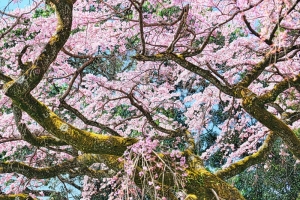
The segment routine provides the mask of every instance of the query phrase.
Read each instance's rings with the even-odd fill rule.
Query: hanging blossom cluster
[[[172,150],[167,154],[163,155],[169,159],[163,159],[158,151],[162,146],[158,140],[154,140],[150,138],[146,138],[146,140],[141,140],[129,148],[122,158],[119,158],[119,162],[124,163],[124,172],[119,172],[111,178],[105,179],[101,184],[100,189],[98,192],[108,196],[109,200],[136,199],[142,199],[150,193],[157,199],[168,199],[167,194],[164,194],[162,187],[169,187],[160,181],[169,176],[175,184],[177,189],[178,197],[182,199],[185,195],[184,188],[186,174],[185,171],[187,167],[186,159],[180,150]],[[84,194],[86,199],[87,198],[97,193],[94,184],[95,181],[85,181],[89,183],[89,187],[85,187],[86,189]],[[135,180],[137,179],[141,180],[138,182],[142,185],[137,186]],[[106,194],[102,191],[107,191],[108,186],[111,193]],[[179,138],[175,144],[177,144],[180,140]],[[175,188],[171,188],[169,189],[175,190]]]

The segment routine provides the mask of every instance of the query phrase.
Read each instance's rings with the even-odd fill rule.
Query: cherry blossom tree
[[[299,15],[299,0],[195,0],[191,1],[173,0],[76,0],[33,0],[27,8],[1,11],[0,32],[1,127],[0,136],[0,199],[34,199],[40,196],[63,198],[61,192],[51,185],[57,182],[74,198],[93,199],[244,199],[241,193],[226,180],[257,164],[267,163],[275,141],[282,141],[278,156],[292,155],[296,166],[300,158],[300,141],[298,132],[300,113]],[[209,159],[217,154],[222,156],[219,168],[206,165]],[[216,131],[215,140],[210,143],[201,140],[211,130]]]

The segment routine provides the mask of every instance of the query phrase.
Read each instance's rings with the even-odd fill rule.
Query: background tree
[[[299,63],[299,1],[240,0],[162,1],[47,0],[43,1],[32,1],[29,8],[1,11],[2,18],[0,23],[1,91],[0,185],[2,192],[0,199],[23,199],[44,196],[55,198],[94,199],[244,199],[243,195],[255,199],[262,199],[271,197],[296,198],[298,174],[289,179],[281,172],[274,175],[274,169],[280,168],[285,160],[287,172],[292,168],[297,169],[300,156],[300,141],[297,132],[299,125],[300,68]],[[262,181],[261,176],[280,179],[284,184],[273,185],[268,183],[257,189],[253,185],[253,191],[246,188],[247,180]]]

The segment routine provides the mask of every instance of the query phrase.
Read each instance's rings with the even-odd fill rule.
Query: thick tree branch
[[[14,80],[8,76],[7,76],[0,72],[0,80],[4,81],[6,83]]]
[[[252,70],[248,72],[246,76],[237,84],[236,83],[236,88],[241,87],[248,87],[252,82],[258,78],[260,74],[264,71],[266,67],[277,62],[279,58],[281,58],[289,53],[294,50],[299,49],[300,49],[300,45],[295,45],[290,47],[284,48],[279,48],[272,51],[267,54],[266,55],[258,64],[256,64]]]
[[[140,61],[155,61],[153,62],[159,61],[163,61],[172,60],[184,68],[199,75],[209,81],[224,93],[234,97],[240,98],[240,96],[236,94],[232,88],[228,86],[221,83],[219,79],[212,75],[210,71],[203,69],[184,59],[184,58],[181,54],[165,53],[160,53],[153,56],[151,56],[137,55],[132,57]]]
[[[277,135],[282,138],[282,139],[288,147],[289,149],[293,154],[295,156],[299,159],[300,159],[300,140],[295,134],[289,127],[286,123],[276,117],[265,109],[263,104],[258,96],[257,96],[248,89],[247,88],[243,88],[239,91],[243,97],[242,105],[245,110],[256,119],[272,131]]]
[[[283,112],[285,113],[282,113],[282,118],[286,123],[291,125],[292,123],[299,120],[300,118],[300,112],[295,112],[291,113],[287,112]]]
[[[69,94],[74,83],[79,74],[81,74],[84,69],[95,60],[95,57],[91,57],[90,59],[84,62],[80,68],[75,71],[74,75],[71,80],[69,84],[69,86],[65,93],[64,94],[60,99],[60,101],[64,101],[68,94]]]
[[[31,67],[32,63],[28,62],[23,63],[22,60],[23,55],[25,54],[27,49],[30,47],[29,45],[25,45],[21,51],[17,56],[18,60],[18,66],[22,69],[20,70],[25,71],[27,70]]]
[[[188,174],[187,178],[186,189],[188,194],[192,194],[198,197],[197,199],[215,199],[215,194],[217,194],[220,198],[225,199],[244,200],[243,196],[241,195],[237,189],[227,183],[208,171],[203,168],[198,169],[188,170],[187,169]],[[214,189],[215,193],[211,191]]]
[[[0,200],[39,200],[35,198],[32,198],[30,195],[26,194],[22,194],[6,195],[1,195],[0,193]]]
[[[11,98],[14,104],[27,113],[46,130],[53,135],[63,141],[86,153],[96,153],[103,154],[122,155],[127,148],[129,146],[133,144],[137,141],[136,139],[116,137],[97,134],[86,131],[80,130],[65,122],[60,118],[46,106],[37,100],[29,93],[40,81],[50,65],[56,57],[58,53],[65,43],[70,34],[72,22],[73,1],[69,0],[59,0],[55,1],[50,1],[54,6],[56,10],[58,22],[56,34],[52,36],[39,57],[35,61],[32,67],[29,69],[15,81],[11,81],[6,84],[5,94]]]
[[[59,146],[68,145],[67,143],[63,141],[53,137],[49,136],[38,136],[38,137],[33,134],[24,123],[20,123],[22,115],[22,113],[21,109],[16,106],[13,106],[13,111],[16,124],[17,128],[21,135],[24,140],[33,145],[38,147],[55,146]]]
[[[215,175],[222,179],[227,179],[232,177],[242,172],[249,167],[253,165],[258,164],[266,160],[269,153],[277,137],[273,132],[270,132],[263,144],[259,149],[257,152],[238,161],[223,169],[219,170],[215,173]]]
[[[259,97],[260,101],[264,104],[274,102],[278,96],[280,94],[284,91],[291,87],[299,86],[300,84],[300,74],[297,74],[299,75],[292,77],[294,78],[289,78],[285,79],[274,86],[271,90],[260,96]]]
[[[174,36],[174,38],[170,45],[167,49],[166,52],[171,53],[175,50],[174,49],[175,45],[182,36],[182,35],[185,31],[187,28],[187,18],[189,10],[189,5],[187,5],[183,7],[182,15],[182,19],[181,19],[176,32]]]
[[[131,138],[124,138],[120,137],[97,134],[83,130],[81,130],[67,123],[60,118],[45,105],[40,102],[34,98],[30,93],[25,95],[13,98],[13,103],[28,114],[32,118],[44,128],[48,132],[61,140],[86,153],[111,154],[121,156],[128,146],[129,146],[137,142],[137,139]]]
[[[28,178],[43,179],[51,178],[63,174],[67,173],[71,176],[75,176],[82,175],[86,174],[92,177],[111,177],[111,172],[104,170],[94,170],[87,167],[95,163],[103,163],[107,165],[111,169],[117,171],[121,170],[123,166],[118,160],[118,157],[109,155],[85,154],[83,154],[75,158],[68,160],[56,165],[49,167],[45,167],[41,168],[33,167],[24,163],[14,161],[0,162],[0,173],[18,173],[23,175]]]
[[[151,126],[157,130],[161,131],[161,132],[169,134],[172,137],[181,136],[180,133],[180,131],[176,130],[174,130],[166,129],[158,125],[153,119],[150,112],[145,109],[144,108],[142,105],[140,105],[136,102],[134,97],[132,93],[128,95],[128,99],[129,98],[131,104],[135,107],[145,116],[148,121],[148,122]]]
[[[57,26],[56,33],[52,36],[42,52],[34,62],[32,66],[21,76],[15,81],[7,83],[6,88],[6,95],[10,97],[18,96],[29,92],[36,87],[36,86],[42,79],[44,75],[48,69],[51,63],[55,60],[57,55],[60,50],[64,45],[68,38],[70,34],[72,23],[72,18],[73,2],[70,0],[59,0],[55,1],[51,1],[51,3],[55,8],[57,16],[57,22],[58,20]]]
[[[3,173],[18,173],[23,175],[27,177],[27,178],[44,179],[54,177],[60,174],[63,174],[69,172],[71,168],[72,169],[76,167],[77,167],[78,163],[77,164],[76,159],[72,159],[72,160],[64,162],[60,164],[50,167],[38,168],[32,167],[28,165],[21,162],[11,161],[4,162],[0,162],[0,172]]]
[[[89,125],[100,128],[105,131],[106,131],[112,135],[116,136],[120,136],[116,131],[105,125],[98,122],[87,119],[83,114],[79,112],[79,111],[68,104],[63,100],[61,98],[60,102],[60,106],[72,112],[73,113],[86,124]]]

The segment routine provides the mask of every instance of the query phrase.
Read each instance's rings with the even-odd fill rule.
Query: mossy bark
[[[221,179],[219,178],[215,175],[203,168],[199,169],[197,169],[187,170],[188,174],[187,178],[186,189],[188,194],[192,194],[196,196],[198,200],[210,200],[216,198],[216,194],[220,199],[233,200],[243,200],[244,198],[239,192],[238,190]]]
[[[0,193],[0,200],[37,200],[36,198],[32,198],[30,195],[26,194],[22,194],[6,195],[1,195]]]

